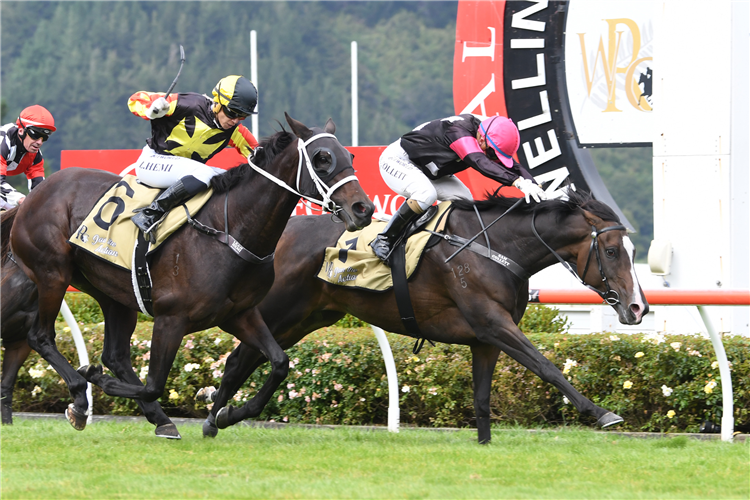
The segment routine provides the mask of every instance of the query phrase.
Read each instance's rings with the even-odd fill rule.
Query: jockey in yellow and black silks
[[[153,187],[166,189],[153,203],[133,216],[132,221],[144,232],[148,239],[154,240],[153,230],[168,211],[192,196],[208,188],[212,177],[224,171],[207,165],[207,161],[227,146],[233,147],[245,158],[249,157],[257,145],[257,140],[241,121],[255,112],[258,96],[255,86],[243,76],[231,75],[220,80],[213,89],[213,98],[197,93],[182,93],[166,96],[162,93],[138,91],[129,98],[128,107],[132,113],[150,121],[152,133],[135,166],[136,175],[143,184]]]

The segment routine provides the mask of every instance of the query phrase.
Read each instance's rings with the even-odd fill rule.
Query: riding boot
[[[374,252],[382,261],[388,265],[388,260],[392,251],[394,244],[399,240],[409,223],[418,218],[423,212],[413,210],[412,205],[419,211],[418,204],[412,200],[408,200],[402,204],[383,230],[370,244]]]
[[[181,179],[165,190],[157,199],[152,202],[150,206],[134,210],[136,213],[131,219],[134,224],[140,229],[151,243],[155,243],[156,239],[154,230],[158,224],[167,212],[187,199],[195,193],[188,192]]]

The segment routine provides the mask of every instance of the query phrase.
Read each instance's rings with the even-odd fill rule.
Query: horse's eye
[[[313,161],[314,168],[317,174],[323,176],[329,174],[334,170],[335,162],[330,152],[324,151],[320,151],[314,156]]]
[[[607,248],[606,250],[605,248],[605,253],[608,258],[614,258],[617,254],[616,250],[613,248]]]

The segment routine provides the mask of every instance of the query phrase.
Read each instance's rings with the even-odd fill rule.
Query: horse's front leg
[[[481,344],[477,343],[471,345],[472,359],[472,367],[474,402],[475,412],[477,420],[478,440],[480,444],[487,444],[491,441],[490,416],[490,402],[491,384],[495,368],[500,352],[499,348],[490,344]]]
[[[140,383],[129,383],[102,373],[102,367],[91,365],[78,369],[88,381],[99,386],[108,395],[142,400],[146,402],[154,402],[163,394],[170,370],[182,341],[188,330],[185,318],[174,316],[157,316],[154,321],[148,376],[145,386]]]
[[[0,386],[0,390],[2,401],[1,405],[2,419],[2,424],[12,424],[12,410],[13,392],[19,369],[27,358],[31,351],[31,348],[26,340],[24,339],[4,346],[5,351],[2,363],[2,380]]]
[[[231,319],[221,327],[255,350],[260,351],[271,363],[270,373],[266,381],[256,395],[241,408],[237,409],[227,406],[220,409],[216,416],[216,426],[221,429],[245,419],[258,416],[266,406],[275,391],[286,378],[289,370],[289,358],[274,338],[257,308],[253,308]]]
[[[472,325],[479,341],[495,345],[514,359],[545,381],[553,385],[572,402],[579,412],[596,417],[598,426],[605,427],[622,422],[622,418],[607,410],[598,406],[577,391],[554,364],[541,354],[515,324],[509,313],[496,311],[492,312],[486,311],[484,315],[475,314],[474,318],[482,318],[482,323]]]

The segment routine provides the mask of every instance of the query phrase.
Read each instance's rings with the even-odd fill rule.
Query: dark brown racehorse
[[[208,227],[225,231],[237,241],[229,247],[230,238],[210,236],[187,225],[178,230],[152,257],[151,273],[154,320],[149,371],[145,386],[136,380],[119,380],[102,373],[102,366],[89,366],[74,370],[55,346],[54,322],[68,284],[91,294],[102,306],[107,322],[120,321],[127,326],[105,333],[105,341],[115,344],[115,357],[123,359],[136,318],[137,304],[129,272],[107,264],[66,242],[101,196],[119,178],[109,173],[73,168],[56,173],[30,193],[18,211],[9,240],[19,266],[37,286],[38,311],[28,335],[28,343],[64,378],[74,400],[65,413],[76,430],[85,428],[87,403],[85,393],[87,380],[100,386],[107,394],[152,402],[162,395],[170,369],[185,334],[218,326],[271,359],[273,369],[258,397],[265,403],[288,373],[288,358],[265,326],[255,306],[269,290],[274,278],[273,252],[285,226],[301,195],[317,201],[334,212],[350,231],[370,224],[374,207],[353,174],[352,156],[333,135],[335,124],[329,119],[324,130],[310,128],[286,115],[293,133],[283,130],[261,142],[254,158],[257,169],[245,164],[212,179],[215,194],[194,219]],[[244,247],[247,260],[232,250]]]
[[[479,441],[483,443],[490,440],[490,389],[493,372],[500,352],[505,352],[545,381],[555,385],[582,413],[594,416],[602,428],[621,422],[620,417],[594,404],[574,389],[558,368],[538,352],[517,326],[526,309],[528,297],[528,276],[558,262],[558,257],[578,270],[583,280],[594,287],[617,312],[622,323],[639,324],[649,308],[634,271],[634,247],[614,212],[605,204],[572,192],[568,201],[550,201],[534,204],[517,203],[515,199],[492,197],[486,201],[475,202],[483,222],[479,221],[472,202],[456,202],[444,234],[460,236],[468,240],[479,234],[474,243],[487,247],[487,237],[492,250],[517,264],[514,272],[487,257],[466,249],[445,263],[458,248],[443,240],[427,250],[418,269],[409,282],[409,290],[419,328],[424,337],[432,341],[470,346],[473,358],[473,389]],[[258,307],[269,329],[283,348],[291,347],[310,332],[335,323],[347,313],[394,333],[407,334],[396,304],[394,291],[372,292],[332,285],[317,278],[326,247],[334,245],[343,231],[326,217],[293,217],[276,248],[276,279],[270,291]],[[221,386],[212,399],[216,401],[204,426],[204,435],[213,436],[221,429],[259,413],[262,409],[253,399],[240,408],[225,406],[255,368],[266,360],[261,353],[242,343],[228,358]],[[486,236],[480,233],[487,226]]]
[[[0,258],[2,262],[0,316],[2,323],[0,330],[4,352],[2,367],[2,380],[0,387],[2,402],[1,407],[3,424],[12,424],[12,409],[13,391],[19,369],[32,351],[27,341],[27,334],[31,326],[36,309],[36,287],[11,259],[7,251],[7,245],[9,234],[17,208],[0,214],[0,230],[2,234],[3,249]]]

